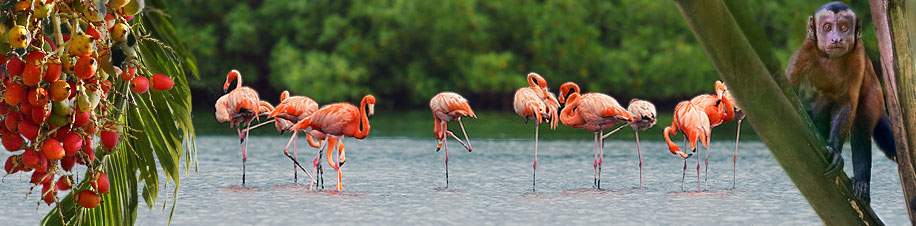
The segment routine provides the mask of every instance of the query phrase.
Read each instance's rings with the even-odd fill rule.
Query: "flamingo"
[[[287,90],[281,93],[280,99],[281,103],[276,106],[266,117],[273,118],[271,121],[275,121],[275,127],[281,132],[294,123],[306,117],[318,109],[318,104],[313,100],[304,96],[291,96]],[[289,142],[284,150],[284,154],[292,160],[293,160],[294,182],[298,184],[298,177],[296,167],[299,164],[297,160],[298,156],[297,150],[297,146],[294,145],[294,156],[291,156],[288,152]],[[308,134],[307,139],[309,144],[314,147],[320,147],[316,141],[311,140],[311,136]],[[297,143],[296,134],[295,131],[289,141]],[[313,181],[313,183],[317,183],[308,171],[303,168],[302,169]]]
[[[524,118],[526,123],[530,120],[536,120],[534,157],[532,189],[534,190],[536,178],[537,158],[538,148],[539,124],[546,120],[550,123],[550,128],[556,130],[557,118],[559,103],[556,99],[555,95],[548,90],[546,80],[538,74],[531,72],[527,76],[528,87],[519,88],[515,93],[513,105],[515,113]]]
[[[639,160],[640,176],[640,189],[642,186],[642,163],[638,131],[642,130],[644,131],[652,127],[656,124],[657,113],[654,105],[647,101],[633,98],[629,104],[627,110],[633,117],[634,122],[629,124],[635,133],[637,146],[637,151]]]
[[[441,92],[433,97],[430,102],[430,108],[434,117],[434,129],[435,137],[438,141],[437,148],[437,153],[444,145],[445,149],[446,189],[449,185],[448,178],[448,162],[449,158],[447,144],[447,139],[446,134],[455,139],[465,147],[469,152],[473,151],[465,130],[462,123],[461,118],[466,116],[476,118],[476,116],[465,98],[456,93],[450,92]],[[453,118],[458,122],[463,134],[466,136],[464,142],[453,133],[447,130],[447,122],[452,120]]]
[[[730,96],[726,97],[727,93],[727,88],[724,83],[720,81],[716,81],[715,85],[716,91],[716,95],[703,94],[692,99],[690,102],[702,109],[709,119],[710,124],[710,128],[715,128],[722,124],[733,120],[736,116],[736,107],[733,100]],[[706,178],[708,178],[708,153],[706,153],[705,170]],[[733,185],[734,187],[736,176],[736,162],[733,166],[734,179],[733,177]],[[737,153],[737,137],[736,140],[735,163],[736,161]],[[708,185],[708,179],[707,180],[707,187]]]
[[[366,95],[362,100],[359,108],[349,103],[337,103],[324,106],[314,113],[293,125],[290,129],[294,131],[301,130],[316,130],[335,139],[328,141],[328,161],[334,168],[337,172],[338,177],[337,190],[343,190],[342,183],[341,167],[345,162],[345,153],[342,149],[338,149],[338,157],[336,162],[332,162],[332,154],[338,142],[342,143],[342,139],[346,136],[353,137],[357,139],[363,139],[369,135],[370,127],[368,115],[374,115],[374,105],[376,101],[375,97],[371,95]]]
[[[230,127],[236,127],[240,140],[242,155],[243,170],[242,183],[244,187],[247,156],[247,145],[248,129],[252,121],[257,118],[262,107],[257,92],[250,88],[242,85],[242,77],[238,70],[232,70],[228,73],[223,89],[225,94],[218,99],[215,104],[215,117],[220,122],[230,122]],[[237,80],[235,89],[229,91],[230,82]],[[240,130],[243,123],[248,127],[244,130]]]
[[[607,95],[599,93],[588,93],[580,95],[580,89],[578,85],[572,82],[567,82],[560,86],[560,103],[566,103],[560,114],[560,121],[565,125],[574,128],[580,128],[595,133],[595,143],[594,147],[595,155],[593,166],[595,170],[594,184],[600,190],[600,177],[601,167],[603,163],[603,148],[599,141],[600,136],[602,140],[606,137],[602,132],[620,123],[629,123],[633,122],[633,118],[629,112],[625,109],[613,98]],[[616,133],[616,129],[608,134]]]
[[[693,155],[684,153],[676,144],[672,142],[669,136],[677,135],[678,130],[683,131],[685,139],[685,147],[688,140],[689,142],[689,149],[696,153],[696,146],[698,139],[706,147],[707,151],[709,146],[710,126],[708,118],[701,108],[688,101],[682,101],[676,107],[673,121],[671,126],[666,127],[663,132],[667,144],[670,152],[680,157],[684,160],[684,165],[682,177],[682,191],[684,188],[684,184],[686,172],[686,159]],[[699,158],[697,158],[697,183],[698,189],[700,188],[699,173],[700,165]]]
[[[734,116],[730,118],[726,117],[727,121],[731,121],[733,119],[737,119],[737,128],[735,145],[733,161],[733,188],[737,187],[736,186],[736,166],[738,150],[738,146],[740,138],[740,134],[742,121],[746,118],[746,114],[737,105],[724,83],[717,81],[716,84],[716,88],[718,92],[723,98],[723,103],[729,104],[733,106]]]

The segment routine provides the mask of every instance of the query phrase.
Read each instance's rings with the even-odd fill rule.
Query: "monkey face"
[[[857,15],[850,9],[836,11],[828,10],[821,10],[815,13],[813,17],[814,21],[810,29],[815,30],[818,49],[831,58],[841,57],[852,51],[856,44],[859,32],[859,24]]]

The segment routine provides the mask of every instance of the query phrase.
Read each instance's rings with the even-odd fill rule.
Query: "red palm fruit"
[[[32,173],[30,180],[30,183],[37,185],[39,184],[43,184],[49,182],[53,174],[49,175],[44,171],[37,171],[37,170]]]
[[[89,26],[86,32],[87,35],[91,36],[96,40],[101,40],[101,36],[97,30],[92,26]]]
[[[63,81],[55,81],[50,84],[49,91],[50,99],[54,101],[62,101],[68,99],[72,90],[70,85],[67,82]]]
[[[89,113],[91,112],[78,112],[78,110],[74,117],[75,118],[72,124],[73,124],[74,127],[81,127],[85,126],[89,123],[91,114]]]
[[[38,87],[29,91],[28,96],[29,103],[33,106],[38,107],[42,107],[48,104],[49,98],[47,91],[44,88]]]
[[[75,82],[71,81],[66,82],[68,83],[71,88],[77,87],[76,86]],[[70,91],[70,97],[69,95],[68,99],[75,97],[75,96],[77,92]]]
[[[39,84],[39,83],[42,79],[42,75],[41,68],[35,65],[30,64],[26,64],[22,72],[22,81],[24,85],[29,86],[34,86]]]
[[[100,196],[95,192],[87,189],[80,192],[76,195],[75,194],[74,199],[81,207],[86,208],[94,208],[98,206],[101,202],[102,201]]]
[[[54,203],[57,196],[58,187],[56,186],[51,186],[51,183],[44,183],[42,189],[42,193],[43,200],[46,204],[50,206],[53,202]]]
[[[22,170],[23,166],[21,160],[21,156],[17,155],[14,155],[9,157],[6,161],[4,168],[6,173],[9,174],[14,174]]]
[[[51,59],[48,63],[42,80],[49,83],[57,81],[60,77],[62,72],[62,65],[59,59]]]
[[[60,166],[62,170],[70,172],[73,168],[76,163],[77,156],[67,156],[60,160]]]
[[[134,77],[136,72],[136,68],[134,67],[128,66],[127,68],[120,73],[120,77],[123,82],[128,82],[132,81]]]
[[[55,139],[47,139],[44,143],[42,148],[42,152],[46,158],[52,161],[58,160],[62,159],[65,155],[65,151],[64,151],[63,147],[59,141]]]
[[[25,120],[18,124],[18,126],[19,132],[27,139],[31,141],[34,141],[38,134],[38,131],[39,127],[35,124],[29,121]]]
[[[98,63],[93,57],[89,56],[81,56],[77,61],[74,67],[75,72],[76,76],[83,80],[91,78],[95,74],[98,67]]]
[[[161,74],[154,74],[152,78],[152,87],[154,90],[161,91],[170,90],[174,85],[174,84],[173,80],[169,77],[165,75]]]
[[[68,134],[64,136],[63,142],[63,146],[65,151],[65,155],[70,156],[71,156],[77,153],[83,145],[83,140],[78,134],[74,133],[68,133]]]
[[[21,86],[17,84],[13,83],[11,83],[11,84],[7,86],[6,92],[4,94],[5,102],[10,105],[17,105],[24,100],[25,100],[26,94],[26,89]]]
[[[105,80],[101,82],[101,88],[103,92],[103,96],[107,96],[108,93],[113,86],[113,83],[109,80]]]
[[[58,189],[64,191],[68,190],[72,187],[73,183],[73,181],[72,176],[66,175],[59,177],[57,184]]]
[[[9,105],[5,104],[5,102],[0,102],[0,115],[5,115],[9,113],[10,107]]]
[[[85,154],[85,157],[77,158],[77,163],[82,164],[80,165],[85,165],[90,162],[94,161],[96,157],[95,154],[95,150],[90,147],[92,146],[83,146],[81,150],[82,153]]]
[[[133,92],[138,93],[144,93],[148,91],[149,87],[149,79],[144,76],[136,76],[132,81],[131,79],[130,87]]]
[[[99,133],[102,145],[108,150],[111,151],[115,146],[116,148],[119,138],[119,134],[115,131],[116,132],[108,131],[104,131],[104,130]]]
[[[83,145],[84,147],[82,148],[91,148],[94,144],[94,142],[92,138],[88,136],[86,136],[85,138],[84,136]]]
[[[11,112],[5,117],[4,122],[7,130],[11,132],[18,132],[18,124],[22,122],[22,118],[23,118],[20,112],[13,111],[15,112]]]
[[[69,134],[69,130],[70,130],[69,126],[61,126],[51,137],[60,141],[64,141],[64,138]]]
[[[97,191],[101,194],[106,194],[109,192],[110,188],[109,180],[107,176],[104,172],[100,171],[96,171],[96,180],[91,183],[91,186]]]
[[[8,71],[10,75],[17,76],[21,75],[25,65],[25,62],[20,59],[17,57],[11,57],[7,63],[7,71]]]
[[[50,115],[50,111],[47,110],[41,107],[33,107],[31,111],[31,115],[32,121],[36,123],[37,124],[42,124]]]
[[[90,135],[94,135],[98,134],[99,130],[97,125],[94,123],[90,123],[83,127],[85,133]],[[88,139],[88,136],[86,140],[90,140],[88,141],[91,142],[91,139]]]
[[[41,65],[41,59],[45,57],[46,55],[45,53],[38,51],[33,51],[26,55],[24,59],[26,64],[37,65]]]
[[[33,169],[39,165],[41,160],[40,157],[41,154],[31,149],[27,149],[22,155],[21,159],[24,166]]]
[[[46,172],[49,166],[50,166],[50,162],[43,154],[39,153],[39,164],[34,169],[35,171]]]
[[[2,135],[2,144],[5,149],[10,152],[14,152],[23,149],[25,144],[25,140],[19,135],[15,133],[6,133]]]
[[[22,119],[25,120],[31,121],[31,115],[33,106],[27,101],[23,101],[25,102],[22,102],[18,105],[22,116]]]

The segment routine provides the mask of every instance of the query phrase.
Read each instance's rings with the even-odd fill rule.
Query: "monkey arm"
[[[832,175],[843,170],[843,160],[841,154],[843,145],[850,130],[852,119],[855,113],[854,110],[855,109],[854,102],[849,102],[845,103],[842,103],[834,107],[831,112],[830,131],[828,138],[829,146],[828,144],[827,158],[830,159],[825,175]]]

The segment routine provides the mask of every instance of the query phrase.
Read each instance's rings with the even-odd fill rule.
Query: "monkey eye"
[[[824,24],[823,29],[825,31],[831,31],[832,27],[832,25],[830,24]]]
[[[840,30],[844,32],[846,32],[848,30],[848,26],[844,25],[842,25],[841,27],[840,25]]]

